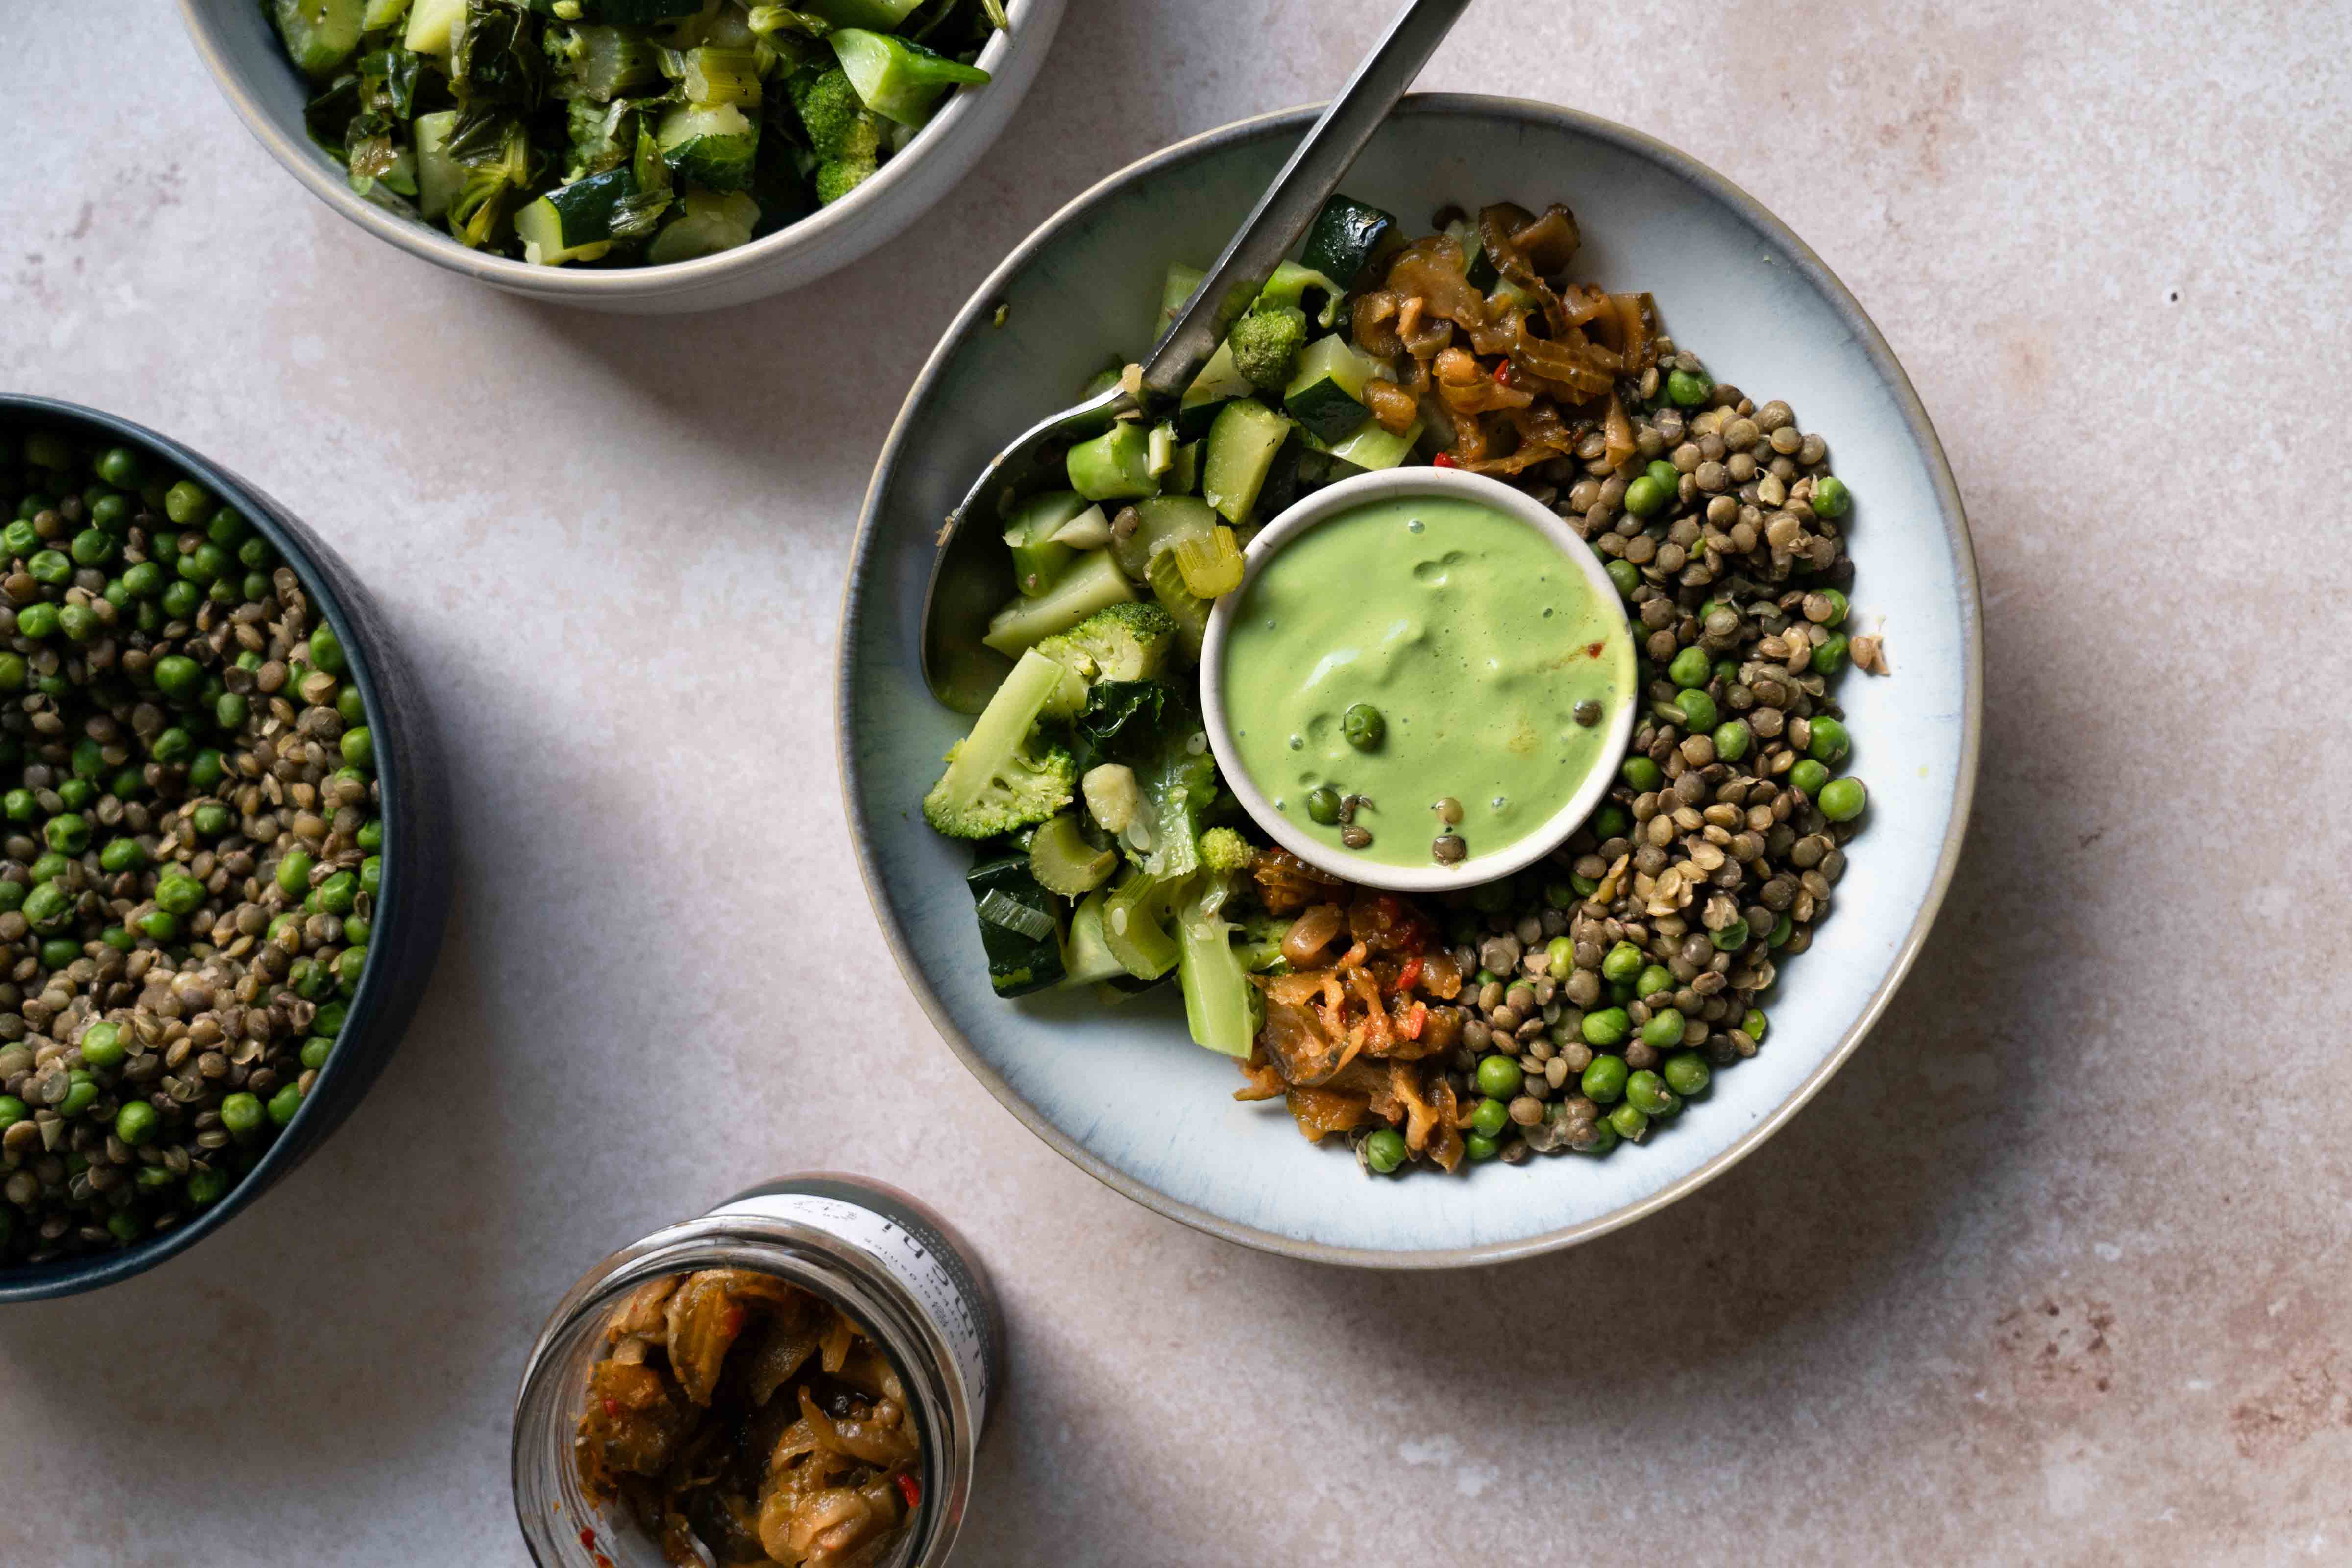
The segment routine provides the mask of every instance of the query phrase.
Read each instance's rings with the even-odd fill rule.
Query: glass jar
[[[700,1217],[665,1228],[614,1254],[588,1271],[560,1302],[530,1352],[514,1413],[510,1477],[519,1523],[540,1568],[664,1568],[665,1557],[623,1507],[608,1509],[588,1496],[580,1481],[572,1449],[590,1371],[603,1350],[606,1322],[623,1297],[649,1279],[710,1268],[746,1268],[781,1277],[833,1303],[862,1327],[900,1376],[921,1443],[919,1500],[884,1568],[929,1568],[947,1561],[968,1506],[976,1448],[1003,1367],[1003,1331],[995,1298],[983,1269],[960,1235],[934,1211],[903,1192],[860,1176],[815,1173],[782,1177],[736,1194]]]

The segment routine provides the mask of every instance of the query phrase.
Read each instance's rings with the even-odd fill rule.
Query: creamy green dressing
[[[1339,853],[1390,866],[1431,866],[1441,797],[1460,802],[1465,859],[1500,850],[1541,827],[1569,802],[1593,770],[1614,764],[1605,752],[1613,721],[1634,694],[1634,651],[1622,613],[1549,538],[1505,512],[1457,497],[1414,496],[1365,503],[1313,526],[1278,550],[1244,589],[1225,637],[1220,673],[1228,721],[1243,768],[1287,821]],[[1368,799],[1353,818],[1372,838],[1360,849],[1342,847],[1342,825],[1314,822],[1308,797],[1319,785]],[[1371,704],[1384,720],[1384,738],[1369,751],[1349,742],[1342,716],[1352,704]],[[1601,704],[1599,722],[1579,723],[1574,710],[1585,700]]]

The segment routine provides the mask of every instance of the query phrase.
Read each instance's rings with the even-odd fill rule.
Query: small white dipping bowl
[[[1416,892],[1467,889],[1516,872],[1552,851],[1584,821],[1607,792],[1632,731],[1639,691],[1632,689],[1610,716],[1601,760],[1563,805],[1537,829],[1515,841],[1453,865],[1398,866],[1375,862],[1321,843],[1279,812],[1246,772],[1230,727],[1224,700],[1224,646],[1240,602],[1267,562],[1292,542],[1320,523],[1366,504],[1424,495],[1474,502],[1512,518],[1541,534],[1588,582],[1616,627],[1631,639],[1621,596],[1596,555],[1562,518],[1528,495],[1495,479],[1460,469],[1421,467],[1367,473],[1322,488],[1280,513],[1248,546],[1243,585],[1217,600],[1207,624],[1201,663],[1202,709],[1208,738],[1223,776],[1255,822],[1282,847],[1318,868],[1357,884],[1395,891]]]

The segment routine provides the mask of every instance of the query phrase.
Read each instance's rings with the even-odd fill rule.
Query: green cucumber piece
[[[1037,598],[1016,597],[992,616],[983,645],[1013,658],[1047,637],[1070,629],[1102,608],[1136,598],[1135,592],[1108,551],[1084,552],[1054,586]]]
[[[928,121],[939,99],[954,87],[984,84],[990,79],[988,71],[948,58],[912,42],[882,32],[852,27],[835,31],[827,39],[853,88],[869,110],[899,124],[918,128]]]
[[[612,221],[615,205],[636,192],[634,172],[624,165],[553,190],[521,209],[513,219],[517,236],[524,244],[526,261],[540,265],[557,265],[577,259],[593,259],[604,254],[613,238]]]
[[[1094,984],[1125,975],[1127,970],[1108,944],[1104,926],[1105,910],[1111,892],[1108,888],[1098,888],[1081,900],[1070,921],[1064,954],[1065,987]]]
[[[668,221],[645,252],[648,264],[663,265],[717,253],[749,242],[760,220],[760,208],[751,197],[739,192],[721,193],[698,188],[685,194],[682,215]]]
[[[1239,525],[1253,521],[1255,506],[1277,454],[1293,429],[1290,420],[1253,398],[1236,398],[1221,409],[1209,434],[1203,466],[1203,495],[1208,504],[1231,522]]]
[[[270,12],[289,55],[298,68],[313,79],[325,78],[352,58],[357,50],[363,26],[363,0],[271,0]]]
[[[1013,555],[1015,584],[1023,596],[1034,598],[1042,595],[1060,578],[1076,553],[1069,545],[1055,542],[1053,535],[1064,525],[1087,510],[1089,501],[1075,492],[1062,491],[1036,496],[1021,504],[1003,531],[1003,538]]]
[[[1152,335],[1155,342],[1171,329],[1178,315],[1207,276],[1202,269],[1180,262],[1171,264],[1164,279],[1157,328]]]
[[[1400,466],[1413,453],[1424,426],[1418,417],[1403,434],[1390,433],[1375,420],[1369,418],[1349,437],[1329,446],[1328,457],[1360,470],[1386,469]]]
[[[446,58],[452,50],[453,29],[465,15],[466,0],[413,0],[404,36],[404,46],[413,52]]]
[[[1081,899],[1106,881],[1118,866],[1118,852],[1108,847],[1098,848],[1086,840],[1075,814],[1062,813],[1038,826],[1031,843],[1030,867],[1033,877],[1049,891],[1069,899]]]
[[[1163,493],[1171,497],[1190,497],[1198,489],[1202,441],[1195,440],[1179,445],[1168,474],[1163,478]]]
[[[422,216],[428,221],[438,221],[446,216],[465,184],[466,170],[446,153],[446,145],[459,112],[452,109],[417,116],[412,124],[416,155],[419,204]]]
[[[1393,216],[1386,212],[1337,194],[1328,199],[1309,227],[1302,256],[1305,266],[1325,274],[1344,290],[1355,288],[1365,267],[1396,226]]]
[[[1154,495],[1160,487],[1150,471],[1150,431],[1139,421],[1121,420],[1102,435],[1071,447],[1065,465],[1072,488],[1089,500],[1126,500]]]
[[[1309,433],[1326,441],[1336,440],[1354,431],[1367,416],[1363,399],[1365,384],[1372,379],[1393,379],[1387,366],[1352,348],[1337,333],[1312,342],[1301,354],[1297,370],[1283,396],[1286,412]]]
[[[1152,560],[1184,538],[1207,538],[1221,520],[1205,501],[1190,495],[1165,495],[1135,501],[1139,525],[1123,540],[1114,539],[1112,554],[1129,579],[1144,580]]]
[[[1255,388],[1236,367],[1229,342],[1221,342],[1180,400],[1177,420],[1179,435],[1191,440],[1206,436],[1222,406],[1234,398],[1255,395]]]
[[[999,996],[1015,996],[1059,984],[1065,975],[1058,902],[1032,875],[1027,856],[1009,855],[976,864],[967,875],[967,888],[974,902],[992,988]]]
[[[715,191],[741,191],[748,187],[752,177],[758,142],[758,128],[736,104],[681,104],[669,109],[656,123],[656,142],[673,171],[685,179]]]

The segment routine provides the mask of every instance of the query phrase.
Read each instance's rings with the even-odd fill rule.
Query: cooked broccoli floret
[[[1307,319],[1298,306],[1284,304],[1253,309],[1235,321],[1227,335],[1236,369],[1261,393],[1276,395],[1286,387],[1307,336]]]
[[[925,817],[935,830],[953,837],[987,839],[1047,819],[1072,801],[1076,766],[1069,753],[1057,746],[1036,750],[1032,735],[1039,713],[1064,673],[1061,665],[1027,649],[967,735],[947,752],[947,769],[922,802]]]
[[[1202,860],[1212,872],[1224,874],[1245,871],[1255,863],[1255,850],[1237,831],[1230,827],[1209,828],[1200,836],[1200,845]]]
[[[865,107],[845,72],[837,67],[793,79],[791,93],[812,150],[818,161],[813,181],[819,202],[831,204],[875,173],[879,165],[885,127],[882,121]]]
[[[1083,706],[1089,685],[1097,679],[1128,681],[1158,678],[1179,633],[1175,620],[1160,605],[1145,601],[1129,601],[1103,608],[1069,631],[1042,639],[1035,650],[1066,667],[1073,678],[1064,681],[1046,711],[1066,718]]]

